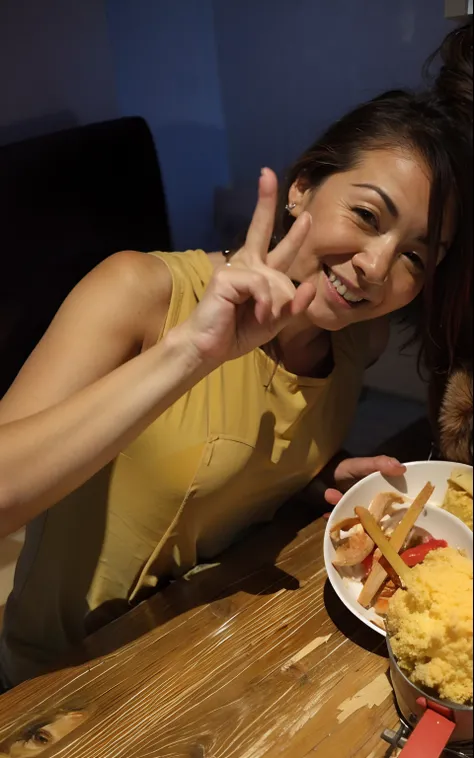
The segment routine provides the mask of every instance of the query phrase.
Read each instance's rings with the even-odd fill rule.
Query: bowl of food
[[[473,735],[472,703],[473,699],[473,562],[458,550],[449,547],[431,551],[422,563],[402,571],[404,586],[399,588],[389,602],[386,618],[391,679],[399,709],[408,723],[416,727],[401,755],[406,756],[439,756],[447,744],[463,753],[464,746],[472,743]]]
[[[377,473],[368,476],[349,490],[334,509],[328,521],[324,541],[324,559],[329,581],[341,601],[359,620],[378,633],[385,635],[385,616],[389,600],[398,589],[396,579],[374,543],[362,525],[355,509],[367,509],[397,553],[408,566],[412,567],[422,562],[432,550],[449,547],[460,550],[472,561],[473,555],[472,510],[472,467],[448,462],[425,461],[409,463],[405,474],[401,477],[388,479]]]

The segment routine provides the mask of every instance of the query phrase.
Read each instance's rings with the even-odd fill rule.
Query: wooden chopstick
[[[355,512],[365,530],[380,550],[382,554],[399,577],[405,588],[409,583],[411,571],[385,536],[370,512],[366,508],[356,507]]]
[[[397,553],[401,550],[405,541],[434,491],[434,487],[429,481],[423,488],[414,500],[398,525],[395,529],[389,541],[391,545]],[[387,573],[381,564],[377,561],[373,566],[371,571],[361,591],[358,601],[363,607],[368,608],[387,577]]]

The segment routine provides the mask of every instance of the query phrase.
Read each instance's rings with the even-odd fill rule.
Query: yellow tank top
[[[260,348],[217,369],[183,396],[116,458],[108,488],[108,520],[104,545],[88,601],[92,609],[112,598],[135,598],[140,588],[156,585],[158,577],[183,575],[198,562],[211,560],[251,524],[271,519],[278,507],[315,477],[342,445],[357,404],[367,355],[368,325],[360,324],[333,334],[334,369],[326,379],[298,377],[273,362]],[[173,284],[171,302],[163,334],[187,318],[199,302],[212,275],[212,265],[204,251],[190,251],[183,253],[153,253],[167,265]]]

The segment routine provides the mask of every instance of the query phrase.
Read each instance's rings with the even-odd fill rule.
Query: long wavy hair
[[[454,246],[452,259],[446,267],[446,288],[451,289],[456,286],[457,278],[455,270],[456,259],[472,261],[474,251],[472,206],[473,200],[473,154],[473,27],[472,20],[448,33],[440,46],[429,58],[424,67],[425,76],[429,78],[434,92],[457,134],[465,164],[462,168],[462,179],[466,213],[465,219]],[[473,327],[472,312],[473,297],[472,286],[472,269],[467,266],[464,286],[461,291],[464,313],[457,314],[450,321],[445,317],[438,322],[434,340],[425,340],[425,352],[430,373],[430,413],[435,434],[439,432],[438,415],[451,374],[458,377],[464,375],[464,382],[472,382]],[[441,448],[443,435],[451,393],[444,401],[441,422]]]
[[[423,291],[411,309],[416,309],[415,336],[420,345],[420,362],[432,363],[433,344],[438,347],[441,333],[449,357],[448,364],[453,363],[459,334],[469,301],[470,281],[472,274],[472,256],[470,247],[466,243],[471,213],[465,147],[461,145],[455,123],[447,114],[444,104],[433,90],[423,93],[414,93],[398,90],[386,93],[358,107],[333,125],[305,152],[289,171],[282,188],[274,235],[275,243],[286,234],[295,219],[285,211],[289,189],[296,180],[303,180],[308,187],[316,189],[332,175],[353,170],[369,151],[381,149],[406,149],[418,154],[428,167],[431,175],[431,193],[429,206],[428,235],[429,254]],[[456,222],[456,233],[452,248],[442,263],[437,266],[443,222],[448,207],[454,207]]]

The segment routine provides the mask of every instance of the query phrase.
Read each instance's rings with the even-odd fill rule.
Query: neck
[[[314,347],[317,342],[326,335],[325,331],[311,323],[304,313],[292,320],[282,331],[278,337],[281,349],[284,351],[291,346],[296,349],[303,350]]]
[[[327,359],[330,349],[330,337],[329,333],[311,323],[304,314],[294,319],[280,334],[278,338],[284,365],[289,371],[301,375],[311,375],[318,372],[318,367]]]

